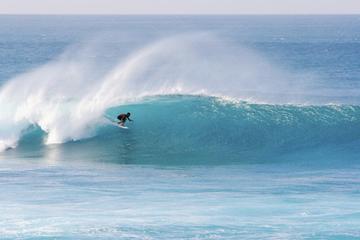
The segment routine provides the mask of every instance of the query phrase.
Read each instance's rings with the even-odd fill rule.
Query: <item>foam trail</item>
[[[31,124],[37,125],[47,133],[46,144],[59,143],[89,137],[94,134],[94,129],[106,109],[147,96],[167,94],[205,94],[271,102],[290,101],[289,95],[283,95],[293,89],[301,90],[300,86],[294,87],[294,78],[288,73],[274,66],[254,51],[244,48],[233,48],[228,43],[224,44],[219,38],[206,34],[195,34],[174,37],[159,41],[135,52],[122,61],[106,74],[101,76],[95,69],[98,62],[93,62],[87,57],[90,53],[88,48],[84,53],[76,55],[65,53],[56,60],[29,72],[8,81],[2,88],[0,92],[0,101],[1,113],[0,150],[16,145],[22,131]]]

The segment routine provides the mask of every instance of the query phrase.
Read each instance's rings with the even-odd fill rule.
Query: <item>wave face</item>
[[[115,118],[119,112],[125,112],[130,109],[133,114],[134,123],[128,123],[129,130],[120,129],[112,125],[105,119],[97,125],[96,136],[88,139],[50,147],[44,147],[41,143],[46,135],[37,128],[29,130],[20,142],[15,152],[22,152],[39,153],[49,159],[56,148],[56,158],[63,159],[91,159],[123,163],[180,164],[193,164],[204,163],[208,164],[266,162],[278,161],[291,156],[291,161],[302,160],[319,162],[323,159],[329,162],[334,157],[342,155],[341,159],[355,159],[354,155],[358,154],[357,146],[360,135],[360,106],[305,106],[283,105],[251,104],[244,102],[230,102],[221,98],[186,96],[164,96],[148,99],[141,103],[116,107],[108,109],[106,114]]]
[[[193,159],[220,162],[224,159],[229,162],[260,160],[315,147],[349,143],[356,140],[359,136],[358,105],[346,105],[341,90],[317,88],[316,77],[290,72],[272,63],[256,51],[242,46],[233,46],[228,42],[213,35],[200,33],[177,36],[156,41],[120,58],[114,63],[104,67],[97,57],[89,58],[105,43],[95,41],[83,48],[73,47],[51,62],[7,81],[0,90],[0,151],[38,142],[38,146],[73,142],[61,147],[79,146],[74,152],[90,152],[95,156],[111,155],[110,159],[120,161],[151,162],[155,161],[182,162]],[[104,127],[104,115],[109,114],[115,117],[120,111],[131,111],[136,119],[136,124],[127,132],[120,132],[115,128]],[[330,102],[337,102],[341,105],[323,105]],[[40,140],[31,140],[32,136]]]
[[[79,49],[72,47],[57,59],[29,72],[8,80],[0,90],[0,105],[1,109],[0,124],[0,150],[15,146],[22,135],[22,131],[30,125],[38,125],[43,131],[47,132],[46,144],[61,143],[72,140],[77,140],[94,136],[94,126],[98,123],[106,109],[143,98],[147,96],[174,94],[199,94],[227,96],[245,99],[249,98],[272,101],[286,98],[283,93],[289,88],[289,78],[288,74],[273,66],[264,58],[250,49],[240,47],[236,50],[239,54],[233,53],[232,48],[213,36],[206,34],[195,34],[173,37],[157,41],[131,53],[127,57],[121,56],[117,64],[109,64],[109,67],[101,67],[101,61],[94,56],[104,43],[95,41]]]

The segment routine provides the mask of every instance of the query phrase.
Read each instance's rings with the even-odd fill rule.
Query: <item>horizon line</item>
[[[126,13],[128,14],[120,13],[1,13],[0,11],[0,16],[360,16],[360,13],[189,13],[191,14],[183,13],[171,13],[167,14],[161,13],[145,13],[147,14],[139,13]]]

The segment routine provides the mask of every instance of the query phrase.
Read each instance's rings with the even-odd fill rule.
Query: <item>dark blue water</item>
[[[359,239],[359,187],[360,87],[360,16],[0,16],[0,213],[0,235],[6,239],[225,239]],[[115,119],[120,112],[131,112],[134,120],[126,130],[112,125],[108,118]]]

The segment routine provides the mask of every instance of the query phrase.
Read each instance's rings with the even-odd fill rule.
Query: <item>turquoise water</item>
[[[0,217],[0,235],[2,239],[359,239],[359,141],[360,133],[359,80],[360,16],[135,16],[0,16]],[[110,123],[105,116],[115,118],[121,112],[131,112],[134,122],[127,123],[128,129],[120,129]]]

